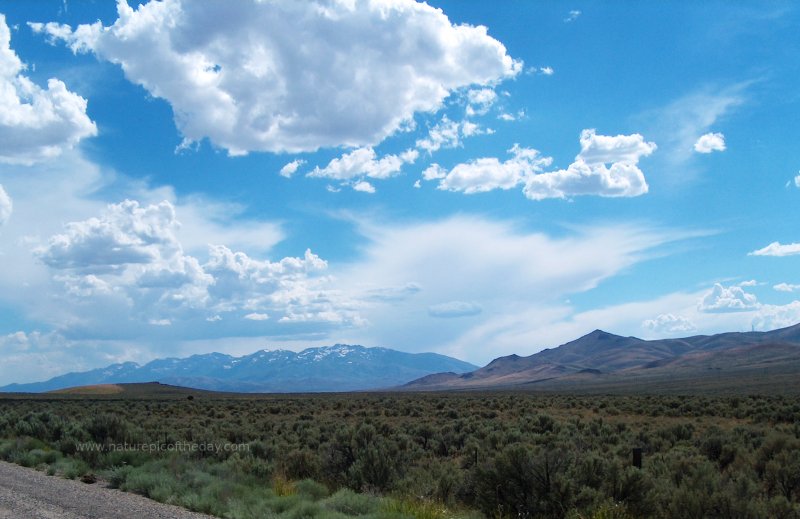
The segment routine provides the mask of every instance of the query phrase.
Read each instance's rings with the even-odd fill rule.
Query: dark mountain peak
[[[516,354],[511,354],[511,355],[499,357],[492,360],[486,367],[487,368],[498,365],[510,363],[515,363],[524,358]]]
[[[604,341],[616,339],[621,339],[622,337],[599,329],[595,329],[595,330],[577,340],[590,339],[600,341]]]

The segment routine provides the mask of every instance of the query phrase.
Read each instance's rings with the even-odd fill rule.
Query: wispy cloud
[[[776,241],[762,248],[753,251],[747,254],[753,256],[767,256],[782,257],[800,254],[800,243],[796,243],[782,244]]]
[[[745,82],[722,88],[704,88],[682,97],[664,107],[646,111],[635,118],[659,144],[660,151],[659,156],[676,169],[669,170],[682,173],[682,180],[686,178],[686,163],[691,160],[694,152],[706,153],[712,151],[724,149],[724,138],[721,133],[710,133],[711,129],[740,106],[747,102],[747,91],[753,82]]]

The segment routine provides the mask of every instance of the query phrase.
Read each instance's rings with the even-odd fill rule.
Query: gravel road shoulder
[[[168,519],[211,519],[212,516],[191,512],[181,508],[156,502],[141,496],[105,487],[100,483],[86,484],[76,480],[68,480],[5,462],[0,462],[0,519],[120,519],[137,518]]]

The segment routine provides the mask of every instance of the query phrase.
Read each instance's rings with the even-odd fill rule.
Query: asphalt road
[[[127,519],[131,518],[166,519],[209,519],[211,516],[190,512],[181,508],[156,502],[140,496],[108,488],[99,483],[86,484],[76,480],[68,480],[5,462],[0,462],[0,519]]]

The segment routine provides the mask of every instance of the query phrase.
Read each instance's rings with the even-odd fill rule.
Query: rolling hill
[[[716,381],[717,387],[722,390],[746,383],[748,387],[787,385],[800,390],[800,324],[795,326],[767,332],[736,332],[676,339],[645,340],[634,337],[624,337],[597,330],[571,342],[524,357],[513,355],[497,358],[484,367],[468,373],[443,373],[428,375],[403,386],[407,390],[487,389],[498,388],[603,391],[634,387],[681,391]]]

